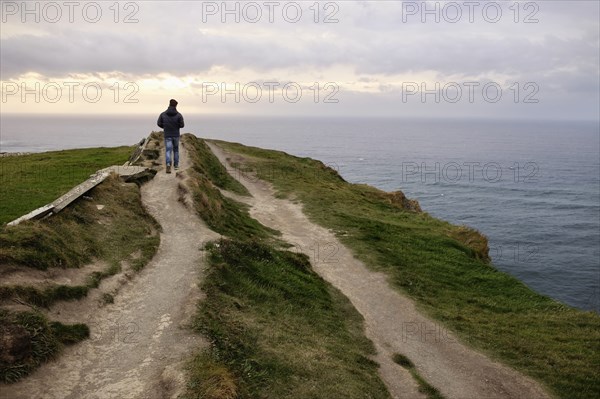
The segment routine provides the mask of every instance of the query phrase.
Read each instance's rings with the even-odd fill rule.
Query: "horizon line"
[[[274,115],[266,114],[224,113],[207,113],[209,114],[185,112],[184,115],[207,117],[227,117],[260,118],[287,119],[296,118],[311,118],[320,119],[333,118],[338,119],[342,118],[355,119],[390,119],[435,120],[485,120],[508,121],[535,122],[589,122],[600,123],[600,115],[597,119],[587,118],[563,118],[565,117],[550,118],[511,116],[504,117],[500,116],[449,116],[445,115],[437,116],[430,116],[384,115],[342,115],[278,114]],[[23,117],[27,116],[34,117],[101,117],[153,117],[159,114],[157,112],[145,113],[45,113],[0,112],[0,122],[3,116],[10,117]]]

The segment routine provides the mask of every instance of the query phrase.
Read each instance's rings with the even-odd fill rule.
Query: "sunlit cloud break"
[[[485,2],[353,2],[349,1],[295,2],[211,2],[163,1],[79,2],[1,1],[1,61],[2,109],[7,113],[149,113],[168,98],[178,97],[190,112],[213,113],[348,115],[552,117],[598,119],[599,54],[598,3],[589,1]]]

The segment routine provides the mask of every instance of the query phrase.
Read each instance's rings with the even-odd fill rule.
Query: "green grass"
[[[220,162],[207,145],[204,140],[196,138],[195,136],[185,133],[182,137],[182,142],[188,150],[193,164],[193,169],[197,172],[206,176],[212,183],[218,187],[240,195],[250,195],[246,188],[231,176],[226,169]]]
[[[45,270],[51,267],[69,268],[82,266],[96,258],[105,260],[112,265],[118,264],[123,260],[128,260],[133,263],[135,268],[139,268],[151,258],[158,247],[159,239],[157,232],[160,226],[145,210],[141,202],[139,187],[133,183],[125,184],[115,177],[110,177],[85,195],[90,199],[80,198],[60,213],[44,220],[24,222],[16,226],[4,226],[0,228],[0,265],[15,264]],[[141,251],[141,257],[137,260],[130,257],[134,251]],[[102,210],[97,209],[97,205],[104,205]]]
[[[158,224],[142,207],[139,187],[134,183],[126,184],[115,177],[110,177],[85,195],[90,199],[80,198],[58,214],[44,220],[28,221],[12,227],[0,226],[0,269],[14,265],[44,270],[51,268],[77,268],[97,259],[105,261],[109,266],[104,270],[91,273],[83,285],[46,284],[38,285],[25,284],[0,287],[0,299],[5,302],[15,299],[34,308],[39,307],[46,308],[59,300],[77,300],[86,296],[90,289],[98,287],[102,279],[119,272],[123,261],[128,262],[134,270],[139,270],[152,258],[159,245]],[[62,343],[73,343],[85,338],[89,332],[84,324],[65,326],[57,322],[50,322],[37,311],[15,315],[1,308],[2,325],[13,326],[13,333],[23,336],[27,345],[35,349],[25,357],[10,361],[5,358],[0,366],[0,379],[6,382],[12,382],[27,374],[41,363],[58,353]],[[14,325],[24,326],[29,333]],[[6,339],[6,329],[0,334]],[[96,205],[105,205],[100,211]]]
[[[217,159],[202,140],[190,135],[184,139],[194,164],[183,181],[184,190],[191,194],[193,205],[199,216],[214,230],[228,237],[209,245],[209,268],[202,282],[202,290],[206,296],[199,304],[195,328],[211,341],[210,349],[197,353],[188,363],[189,375],[188,390],[181,398],[227,399],[232,398],[390,398],[377,372],[378,365],[369,358],[375,351],[370,341],[363,336],[363,319],[342,294],[319,277],[312,269],[306,256],[284,250],[286,244],[278,237],[279,233],[262,225],[249,215],[247,206],[223,196],[218,187],[241,194],[248,194],[246,190],[236,188]]]
[[[189,192],[192,197],[196,212],[207,224],[214,231],[232,238],[243,239],[267,239],[280,233],[265,226],[249,216],[248,209],[246,205],[222,195],[218,187],[227,188],[231,191],[248,193],[245,189],[241,190],[215,170],[219,170],[214,164],[219,162],[210,151],[202,139],[187,134],[184,139],[192,160],[193,168],[184,172],[188,178],[182,184],[185,190]],[[220,181],[219,185],[211,179],[215,176]],[[205,154],[208,150],[212,158]]]
[[[206,223],[213,230],[224,235],[241,239],[268,239],[273,234],[279,233],[263,225],[259,222],[249,216],[248,209],[246,205],[229,198],[223,196],[219,190],[206,176],[201,174],[194,170],[189,170],[185,172],[189,178],[184,184],[192,197],[195,209],[197,213]]]
[[[101,280],[120,271],[122,262],[126,260],[135,271],[139,270],[153,257],[159,245],[158,224],[143,208],[139,188],[135,183],[125,184],[115,177],[110,177],[87,194],[91,200],[81,198],[58,214],[44,220],[24,222],[16,226],[4,226],[0,228],[0,269],[10,265],[17,265],[44,270],[51,268],[77,268],[97,259],[104,260],[109,265],[106,270],[91,273],[84,285],[72,286],[58,284],[40,287],[24,285],[0,287],[0,299],[18,298],[32,305],[46,307],[58,300],[71,300],[80,299],[88,294],[89,289],[98,287]],[[98,204],[105,206],[102,210],[96,209]]]
[[[340,240],[371,268],[387,273],[393,285],[416,301],[421,309],[453,331],[464,341],[542,382],[559,397],[573,399],[600,397],[600,315],[577,310],[534,292],[514,277],[499,271],[487,262],[487,242],[483,236],[468,228],[455,226],[422,213],[406,210],[408,204],[393,200],[389,194],[368,186],[347,183],[335,172],[318,161],[291,156],[282,152],[261,149],[232,143],[218,142],[222,146],[247,158],[247,163],[239,167],[257,172],[260,177],[274,184],[279,196],[301,201],[308,216],[315,222],[336,232]]]
[[[0,381],[7,383],[14,382],[28,374],[40,364],[55,356],[61,349],[64,344],[71,344],[81,341],[89,336],[89,328],[83,324],[66,325],[58,322],[51,322],[39,312],[11,312],[0,308],[0,335],[3,339],[3,345],[0,349]]]
[[[117,264],[113,264],[103,271],[92,272],[87,278],[87,282],[83,285],[45,284],[40,287],[29,285],[10,285],[0,286],[0,300],[6,301],[13,298],[17,298],[21,301],[33,306],[48,308],[57,301],[65,301],[78,300],[86,297],[90,290],[99,286],[102,279],[115,274],[121,271],[121,267]],[[113,296],[105,293],[103,299],[105,303],[113,303],[108,298]]]
[[[56,301],[63,300],[76,300],[84,298],[89,291],[89,287],[80,285],[73,286],[61,284],[54,284],[50,286],[38,287],[28,285],[0,286],[0,300],[5,301],[9,299],[16,298],[30,305],[47,308]]]
[[[111,148],[97,148],[54,151],[20,156],[0,157],[0,225],[11,221],[35,209],[53,201],[76,185],[84,181],[97,170],[114,164],[121,165],[128,160],[133,148],[128,146]]]
[[[417,382],[419,386],[419,391],[426,394],[428,399],[444,399],[444,397],[436,388],[432,386],[419,374],[411,360],[407,357],[399,353],[395,353],[392,358],[394,362],[405,368],[410,372],[413,377]]]
[[[258,242],[222,240],[210,246],[210,269],[202,284],[206,297],[199,305],[199,313],[195,323],[196,329],[209,338],[213,349],[197,355],[190,363],[191,377],[187,398],[388,398],[389,394],[377,374],[378,365],[368,357],[375,352],[371,342],[363,336],[363,319],[342,294],[324,281],[313,271],[306,256],[278,249]]]
[[[142,205],[139,186],[134,183],[123,183],[118,177],[112,176],[77,200],[58,214],[42,220],[29,221],[10,227],[5,225],[0,228],[0,270],[13,265],[43,270],[51,268],[78,268],[96,260],[104,261],[109,266],[104,270],[90,273],[82,285],[46,284],[24,284],[0,287],[0,299],[6,303],[13,299],[29,305],[35,310],[31,312],[12,313],[5,309],[0,309],[2,340],[12,335],[23,337],[26,346],[35,349],[25,357],[10,361],[10,357],[1,357],[0,380],[11,382],[27,374],[38,365],[58,353],[62,344],[77,342],[89,334],[88,328],[83,324],[68,326],[48,320],[38,311],[37,307],[46,308],[60,300],[77,300],[86,296],[90,289],[98,287],[102,279],[121,271],[121,262],[127,262],[133,270],[139,270],[154,256],[160,240],[158,223],[148,214]],[[31,173],[39,171],[31,162],[39,162],[50,170],[44,179],[44,195],[55,198],[53,191],[66,191],[87,177],[86,167],[92,173],[99,168],[128,158],[129,146],[115,149],[98,149],[65,151],[2,159],[11,161],[26,160],[21,171],[1,176],[10,189],[18,193],[27,192],[26,186],[40,179]],[[3,198],[2,206],[9,209],[16,197],[5,203]],[[105,295],[104,302],[110,303],[112,299]],[[62,185],[70,185],[62,189],[57,189]],[[12,214],[20,213],[11,208]],[[51,167],[56,167],[54,176]],[[103,205],[102,210],[96,205]],[[56,158],[44,159],[48,156]]]
[[[205,351],[197,354],[188,362],[188,372],[189,378],[186,393],[178,397],[178,399],[195,399],[199,398],[206,399],[233,399],[238,398],[238,383],[236,378],[229,368],[217,360],[211,351]]]

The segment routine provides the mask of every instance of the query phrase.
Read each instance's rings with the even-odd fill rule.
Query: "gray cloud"
[[[470,76],[488,73],[502,73],[518,75],[569,67],[587,67],[598,65],[597,44],[592,41],[565,39],[548,35],[540,43],[520,38],[455,37],[451,34],[439,39],[426,35],[408,38],[382,35],[369,41],[299,39],[294,43],[297,47],[286,46],[276,41],[266,41],[262,38],[249,36],[243,37],[211,36],[199,33],[195,35],[160,36],[150,40],[141,35],[122,36],[117,33],[91,32],[81,36],[72,30],[51,36],[22,35],[2,40],[2,77],[9,79],[30,71],[51,76],[59,76],[68,74],[118,71],[133,74],[152,74],[166,72],[178,75],[205,71],[214,66],[225,66],[235,69],[250,67],[260,71],[268,71],[278,68],[309,66],[320,68],[338,64],[353,66],[359,74],[393,74],[431,70],[438,71],[441,76],[456,75]]]
[[[404,23],[402,19],[402,5],[398,2],[338,2],[339,9],[336,15],[340,22],[333,24],[315,24],[305,2],[304,18],[297,24],[286,23],[277,13],[275,23],[222,23],[217,15],[203,22],[200,3],[186,2],[139,2],[138,24],[116,24],[108,17],[97,23],[22,24],[14,18],[2,26],[0,71],[3,80],[15,79],[27,72],[35,72],[48,77],[63,77],[75,74],[90,74],[113,72],[146,77],[165,72],[177,76],[198,74],[220,65],[234,71],[247,67],[266,80],[277,70],[320,70],[342,66],[355,72],[358,81],[378,83],[384,91],[390,91],[386,78],[398,74],[417,74],[433,71],[438,79],[507,76],[516,81],[535,81],[546,87],[549,93],[583,93],[597,102],[599,53],[598,20],[598,2],[539,2],[538,24],[515,24],[507,7],[514,2],[502,2],[505,17],[500,24],[491,24],[477,17],[475,23],[421,23],[417,16]]]

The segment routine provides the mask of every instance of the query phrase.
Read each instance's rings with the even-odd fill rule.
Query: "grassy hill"
[[[416,201],[405,198],[401,192],[387,193],[366,185],[351,184],[321,162],[280,152],[216,141],[221,146],[244,157],[236,166],[240,176],[257,176],[273,184],[279,197],[299,201],[311,220],[331,230],[369,267],[387,274],[393,287],[415,300],[419,308],[474,347],[540,381],[558,397],[579,399],[600,397],[600,315],[578,310],[536,293],[515,278],[494,268],[489,259],[486,236],[465,226],[456,226],[423,213]],[[225,237],[208,245],[208,272],[201,284],[206,297],[199,304],[193,328],[211,340],[210,348],[194,355],[189,362],[188,392],[182,398],[290,397],[293,392],[302,397],[328,398],[333,397],[389,397],[370,358],[374,348],[364,336],[362,318],[343,295],[313,272],[306,256],[288,251],[279,233],[250,218],[248,206],[222,194],[222,188],[243,197],[249,193],[227,173],[203,140],[188,136],[184,138],[194,166],[181,174],[181,195],[190,197],[192,206],[207,225]],[[109,262],[110,269],[90,276],[85,285],[57,287],[0,287],[0,300],[20,299],[38,311],[14,313],[0,309],[1,333],[41,332],[34,354],[16,366],[0,364],[0,379],[15,380],[58,351],[61,346],[87,337],[86,325],[61,325],[46,319],[42,309],[55,301],[81,298],[103,278],[118,271],[123,260],[139,268],[152,257],[158,245],[157,226],[141,206],[139,187],[110,179],[90,192],[91,200],[81,200],[51,219],[28,222],[11,229],[0,227],[0,267],[14,265],[39,269],[79,267],[97,257]],[[130,147],[64,151],[0,159],[2,218],[6,222],[56,198],[99,168],[126,161]],[[101,212],[96,205],[106,205]]]
[[[257,176],[273,184],[278,196],[290,198],[303,204],[305,213],[316,223],[335,231],[338,238],[353,251],[355,255],[371,268],[386,273],[395,288],[417,301],[420,309],[460,336],[463,341],[542,382],[558,396],[567,399],[600,397],[600,317],[597,313],[581,311],[534,292],[519,280],[495,268],[489,262],[486,237],[465,226],[455,226],[419,211],[416,205],[399,193],[386,193],[369,186],[345,182],[338,173],[317,160],[296,157],[279,151],[268,150],[215,140],[224,149],[243,156],[245,161],[237,165],[239,176]]]

